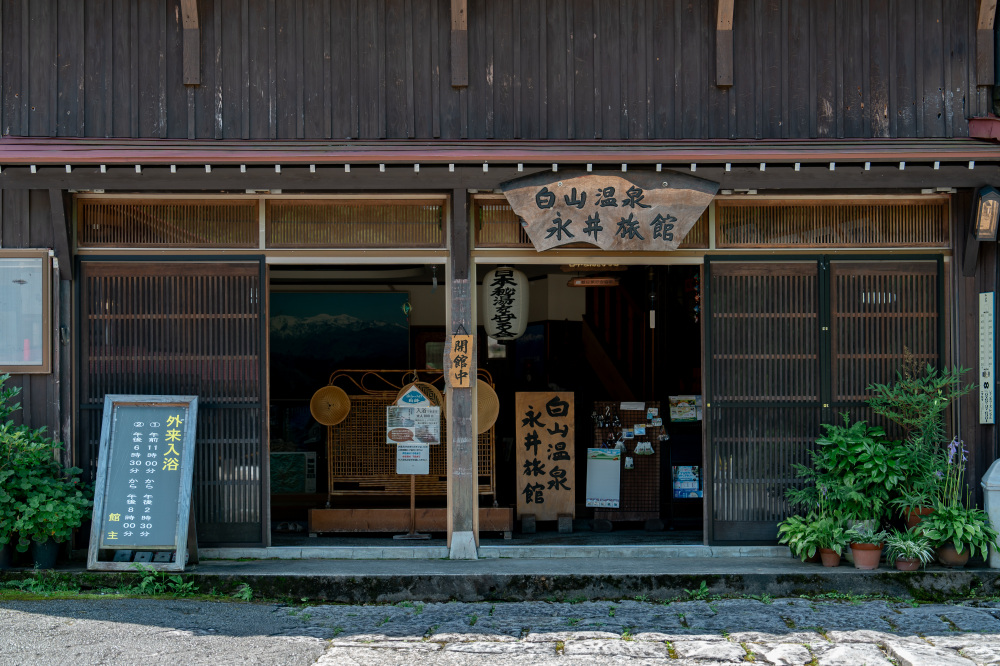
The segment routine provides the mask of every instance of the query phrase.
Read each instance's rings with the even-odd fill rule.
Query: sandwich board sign
[[[191,517],[191,500],[198,396],[168,395],[110,395],[105,396],[88,563],[89,570],[131,570],[133,560],[162,571],[183,571],[190,552],[192,562],[197,562],[197,549]]]

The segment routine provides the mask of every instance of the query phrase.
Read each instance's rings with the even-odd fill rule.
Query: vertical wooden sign
[[[526,392],[516,394],[515,406],[516,412],[517,489],[518,493],[517,508],[519,515],[532,514],[539,520],[556,520],[560,514],[575,515],[575,461],[574,394],[570,392]]]
[[[471,384],[471,361],[474,343],[472,335],[454,335],[450,338],[447,350],[448,356],[448,361],[445,365],[448,370],[448,383],[453,388],[469,388]]]
[[[994,384],[995,366],[994,350],[996,341],[995,334],[995,292],[984,292],[979,294],[979,382],[980,424],[991,424],[995,422],[994,412],[995,382]]]

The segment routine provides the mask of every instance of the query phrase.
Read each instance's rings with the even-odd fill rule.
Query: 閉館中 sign
[[[106,395],[104,407],[88,563],[88,569],[129,569],[130,563],[99,560],[100,551],[132,550],[137,551],[175,551],[174,562],[150,562],[154,568],[182,571],[186,560],[192,485],[198,397],[189,396]]]
[[[517,470],[518,515],[532,514],[539,520],[556,520],[560,514],[575,515],[574,409],[574,394],[570,392],[527,392],[515,394],[516,426],[515,442]]]
[[[536,250],[541,251],[573,243],[588,243],[610,251],[674,251],[706,209],[718,190],[718,183],[675,172],[573,172],[557,173],[545,172],[502,183],[502,189],[514,212],[524,220],[525,230]]]
[[[449,339],[447,351],[448,356],[445,364],[448,374],[448,384],[453,388],[467,388],[471,386],[472,355],[474,350],[473,335],[452,335]]]

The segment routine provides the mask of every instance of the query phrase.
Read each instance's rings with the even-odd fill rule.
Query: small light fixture
[[[973,223],[973,232],[977,241],[993,241],[997,240],[998,216],[1000,209],[1000,192],[995,188],[987,186],[980,189],[978,193]]]

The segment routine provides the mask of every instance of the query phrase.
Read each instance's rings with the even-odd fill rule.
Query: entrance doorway
[[[522,337],[502,343],[487,337],[483,326],[488,296],[480,291],[479,365],[494,378],[500,409],[496,427],[497,501],[503,506],[518,507],[519,514],[533,515],[533,507],[522,500],[527,485],[537,489],[539,467],[524,459],[524,448],[532,445],[517,431],[523,415],[515,410],[519,394],[571,392],[574,405],[574,487],[572,532],[566,519],[534,522],[517,521],[513,535],[514,543],[546,545],[702,543],[704,480],[702,454],[702,376],[700,265],[574,267],[570,266],[510,264],[528,277],[528,324]],[[594,506],[593,495],[601,468],[588,463],[588,450],[608,450],[622,441],[613,483],[618,506]],[[477,276],[481,290],[484,276],[496,266],[480,263]],[[484,532],[483,544],[510,544]]]

